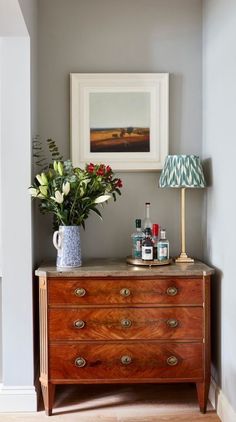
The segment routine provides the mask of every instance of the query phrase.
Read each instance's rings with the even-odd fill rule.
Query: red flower
[[[94,171],[95,166],[94,165],[93,163],[89,163],[91,164],[87,165],[87,169],[88,173],[93,173]]]
[[[122,188],[123,186],[122,180],[120,179],[119,178],[116,182],[115,187]]]
[[[106,167],[106,172],[109,173],[113,170],[111,168],[108,164]]]
[[[102,163],[96,173],[98,176],[104,176],[105,172],[105,167]]]

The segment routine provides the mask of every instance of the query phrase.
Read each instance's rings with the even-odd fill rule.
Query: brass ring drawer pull
[[[121,357],[121,363],[124,365],[129,365],[131,362],[132,364],[132,360],[131,356],[127,355],[125,355]]]
[[[78,321],[74,321],[74,327],[78,329],[81,329],[85,327],[85,322],[82,320],[76,320]]]
[[[178,360],[175,356],[171,356],[167,358],[167,364],[170,366],[174,366],[178,364]]]
[[[126,297],[130,296],[131,293],[129,289],[128,288],[124,288],[120,290],[120,292],[121,296]]]
[[[86,295],[86,290],[83,288],[76,288],[74,292],[75,295],[79,297],[82,297]]]
[[[175,319],[168,319],[166,323],[167,323],[168,327],[172,328],[176,328],[179,324],[179,321]]]
[[[178,291],[178,289],[174,286],[170,286],[172,287],[168,287],[166,291],[167,295],[169,296],[173,296],[177,295]]]
[[[121,321],[121,325],[123,328],[127,328],[131,327],[132,323],[132,321],[128,319],[122,319]]]
[[[76,358],[75,362],[75,366],[80,367],[80,368],[85,366],[86,365],[86,361],[83,357],[80,357]]]

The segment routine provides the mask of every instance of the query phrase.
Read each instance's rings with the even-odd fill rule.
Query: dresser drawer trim
[[[101,342],[102,343],[94,343],[92,349],[89,343],[79,344],[63,344],[59,347],[55,344],[51,344],[49,350],[50,374],[50,380],[64,378],[59,374],[63,374],[65,379],[87,380],[90,379],[106,380],[113,379],[126,379],[133,380],[143,378],[148,379],[171,378],[175,379],[184,378],[200,379],[204,377],[204,371],[202,363],[204,347],[202,343],[159,343],[153,342],[140,344],[138,348],[135,343],[131,342],[127,343],[117,342],[113,344]],[[79,364],[75,364],[78,360]]]
[[[150,305],[163,305],[174,306],[186,304],[187,305],[202,305],[203,301],[203,278],[171,278],[149,278],[135,279],[131,278],[107,279],[93,279],[89,278],[71,279],[50,279],[48,286],[48,298],[50,306],[72,306],[70,305],[78,306],[113,305],[117,306]]]
[[[104,340],[108,341],[115,340],[132,340],[136,339],[143,340],[151,339],[156,340],[162,339],[177,340],[184,340],[197,339],[201,341],[204,335],[203,330],[203,309],[199,307],[163,308],[157,308],[153,307],[145,308],[140,307],[136,308],[105,308],[93,307],[95,308],[49,309],[49,335],[51,341],[60,340],[64,341],[97,340]]]

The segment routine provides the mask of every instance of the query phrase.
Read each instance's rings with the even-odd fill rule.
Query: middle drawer
[[[49,337],[51,341],[58,340],[93,340],[142,339],[198,339],[202,339],[203,335],[202,328],[202,322],[203,312],[201,307],[183,307],[179,308],[109,308],[103,309],[99,308],[87,309],[80,308],[64,309],[58,309],[54,308],[49,310]]]

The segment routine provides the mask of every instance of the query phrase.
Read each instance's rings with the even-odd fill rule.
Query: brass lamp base
[[[188,256],[185,251],[186,251],[185,232],[185,188],[181,188],[181,251],[182,251],[179,257],[175,259],[175,262],[178,263],[193,263],[194,261],[194,259],[189,257]]]
[[[188,257],[186,253],[182,252],[179,257],[175,259],[175,262],[178,263],[193,263],[194,261],[194,259],[190,257]]]

